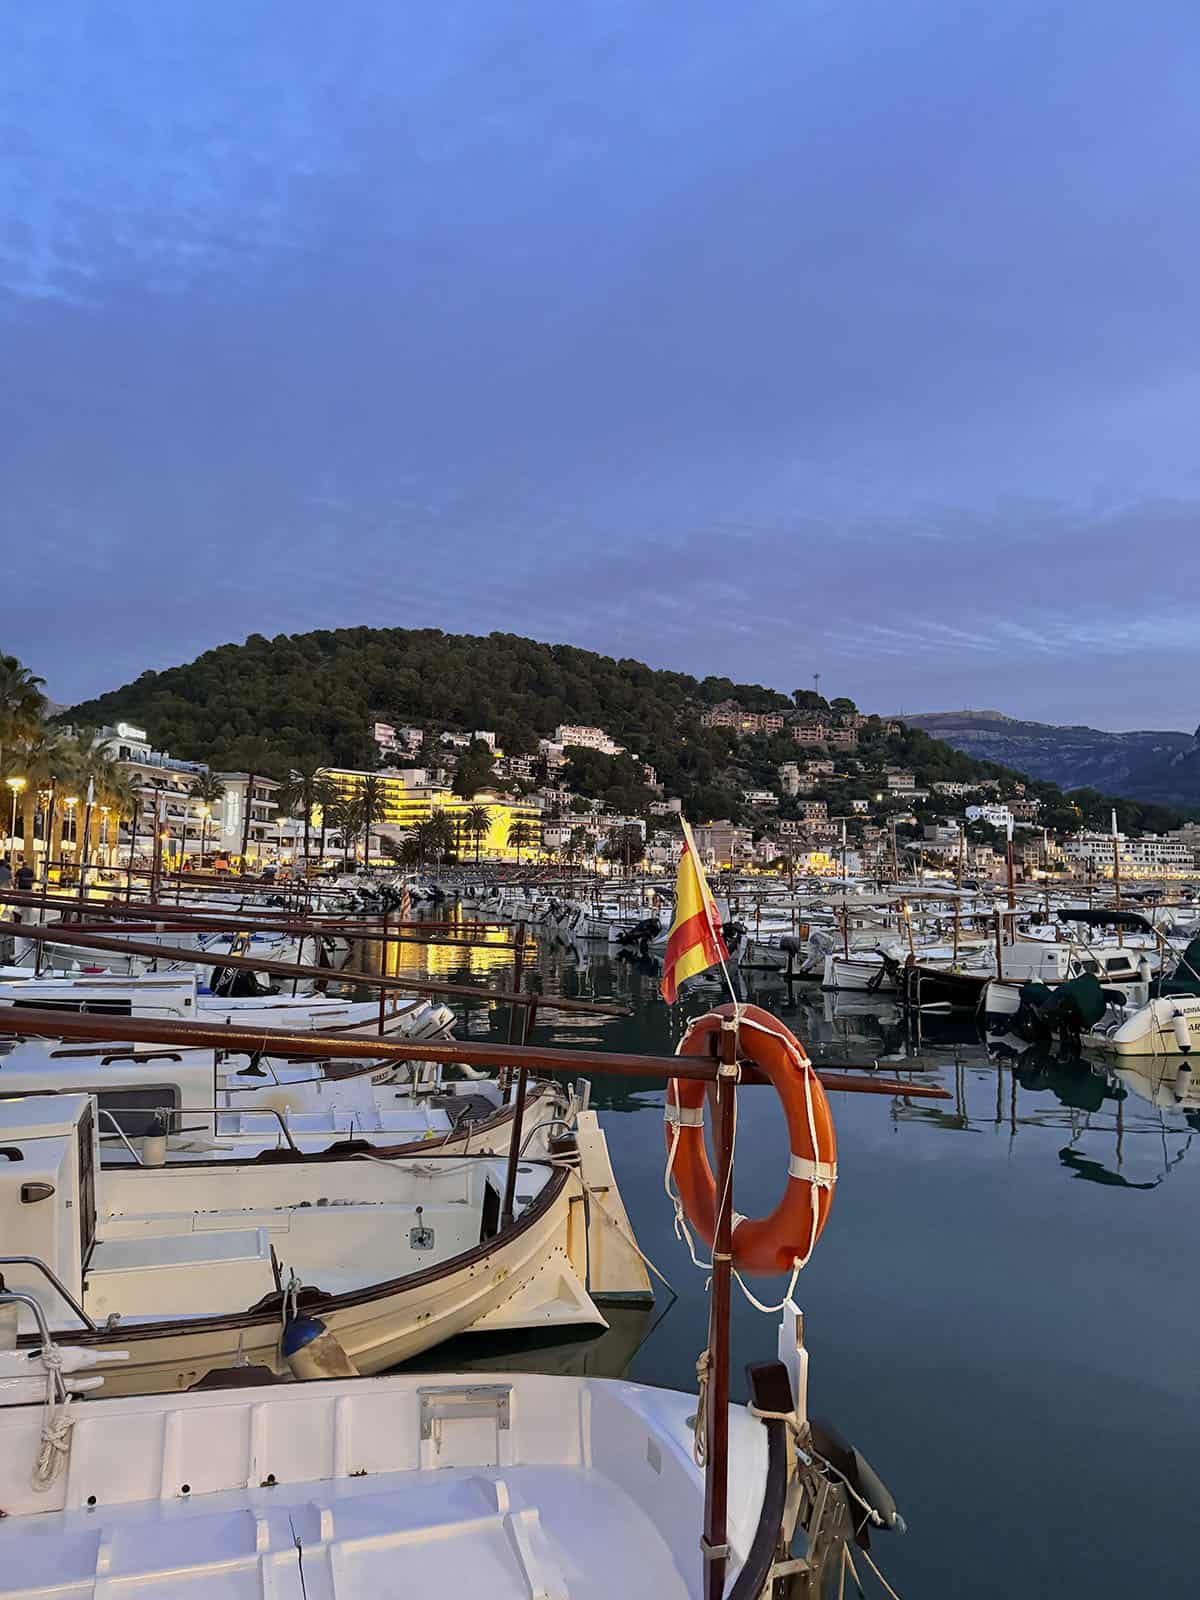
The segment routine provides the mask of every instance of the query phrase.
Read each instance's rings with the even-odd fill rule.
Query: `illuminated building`
[[[386,770],[371,774],[351,769],[327,768],[321,774],[335,785],[341,798],[353,798],[368,776],[377,778],[383,806],[372,828],[392,832],[397,837],[411,832],[438,812],[446,815],[453,824],[475,806],[487,806],[489,813],[489,831],[479,839],[479,854],[491,858],[517,860],[518,851],[507,843],[510,830],[519,821],[532,830],[533,844],[522,846],[520,853],[522,860],[539,853],[541,845],[542,808],[536,799],[510,796],[491,789],[481,789],[470,799],[463,799],[444,786],[428,783],[409,783],[404,773]],[[463,859],[475,856],[475,836],[460,826],[458,850]]]

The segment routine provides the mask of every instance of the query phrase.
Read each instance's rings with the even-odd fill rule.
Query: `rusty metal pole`
[[[704,1529],[701,1546],[706,1568],[704,1587],[706,1600],[723,1600],[727,1562],[728,1448],[733,1218],[733,1157],[738,1033],[733,1029],[721,1032],[721,1070],[716,1087],[715,1142],[717,1162],[716,1179],[717,1207],[715,1230],[708,1349]]]
[[[528,1072],[524,1066],[517,1069],[510,1149],[506,1171],[505,1188],[501,1213],[501,1227],[511,1223],[514,1216],[516,1180],[528,1083]],[[522,1003],[515,1000],[510,1009],[508,1032],[508,1043],[527,1042],[536,1006],[536,997],[530,996],[523,1020],[521,1016]],[[525,933],[524,925],[518,922],[514,958],[513,990],[516,995],[522,994]]]
[[[380,957],[381,977],[387,977],[388,939],[388,909],[385,903],[380,923],[381,940],[380,947]],[[380,983],[379,991],[378,1033],[382,1036],[385,1032],[386,984]]]

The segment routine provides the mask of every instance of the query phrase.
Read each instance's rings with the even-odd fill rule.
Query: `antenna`
[[[821,673],[818,671],[813,674],[814,687],[814,691],[819,698],[820,693],[820,689]]]

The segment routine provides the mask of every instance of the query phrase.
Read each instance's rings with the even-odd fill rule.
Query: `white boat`
[[[245,1360],[284,1372],[279,1330],[288,1310],[315,1311],[354,1372],[376,1373],[463,1331],[602,1324],[597,1297],[650,1297],[649,1280],[619,1201],[602,1131],[594,1124],[577,1140],[577,1165],[519,1162],[511,1221],[502,1217],[507,1163],[488,1156],[434,1155],[398,1158],[351,1150],[308,1157],[289,1150],[251,1161],[101,1168],[94,1102],[85,1094],[0,1101],[0,1266],[9,1287],[42,1297],[51,1328],[72,1330],[73,1342],[93,1351],[127,1349],[130,1358],[112,1381],[126,1393],[188,1389],[210,1372]]]
[[[1087,1035],[1084,1042],[1091,1047],[1110,1051],[1120,1056],[1185,1057],[1193,1054],[1200,1055],[1200,995],[1181,994],[1149,1001],[1113,1025],[1099,1027]]]
[[[378,1001],[356,1001],[306,993],[289,994],[256,980],[257,974],[239,971],[235,975],[242,980],[233,993],[217,992],[194,977],[179,972],[133,975],[81,973],[30,975],[16,979],[0,974],[0,1007],[13,1005],[44,1010],[205,1022],[239,1026],[381,1034],[388,1038],[433,1039],[450,1037],[456,1018],[451,1008],[419,998],[388,994],[381,1014]]]
[[[80,1368],[78,1351],[42,1346],[21,1361],[20,1390],[4,1391],[15,1362],[0,1351],[0,1587],[4,1600],[134,1594],[146,1599],[370,1600],[460,1593],[495,1600],[609,1600],[613,1596],[701,1600],[711,1592],[701,1545],[707,1478],[694,1453],[698,1396],[618,1380],[525,1374],[415,1374],[268,1387],[215,1388],[186,1394],[105,1398],[122,1367]],[[861,1456],[808,1419],[808,1357],[791,1307],[780,1331],[780,1361],[753,1369],[753,1407],[729,1406],[727,1576],[728,1600],[831,1594],[855,1558],[846,1552],[856,1527],[904,1529],[894,1501]],[[65,1394],[99,1378],[104,1389],[69,1403]]]
[[[252,1160],[262,1152],[291,1149],[313,1154],[349,1140],[387,1155],[425,1151],[502,1155],[508,1152],[514,1117],[513,1091],[503,1092],[494,1078],[447,1081],[435,1067],[419,1068],[405,1084],[396,1086],[392,1061],[329,1069],[315,1059],[289,1061],[269,1056],[247,1064],[247,1058],[200,1047],[161,1049],[118,1042],[80,1047],[51,1039],[0,1039],[0,1080],[7,1095],[88,1093],[100,1109],[98,1136],[104,1163],[134,1161]],[[553,1138],[567,1130],[586,1106],[585,1089],[577,1102],[554,1083],[535,1082],[528,1087],[522,1148],[534,1159],[549,1156]],[[135,1147],[146,1138],[155,1141],[151,1159]]]

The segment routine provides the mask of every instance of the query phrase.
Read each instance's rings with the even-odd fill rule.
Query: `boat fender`
[[[359,1376],[358,1371],[335,1336],[320,1318],[296,1314],[286,1321],[281,1335],[280,1352],[293,1377],[300,1381]]]
[[[1177,1100],[1182,1102],[1186,1101],[1192,1090],[1193,1077],[1188,1060],[1185,1058],[1177,1071],[1175,1082],[1175,1092]]]
[[[1173,1014],[1172,1025],[1177,1046],[1182,1054],[1187,1055],[1191,1053],[1191,1043],[1188,1016],[1177,1008]]]
[[[1137,966],[1139,981],[1143,983],[1149,983],[1152,974],[1150,963],[1146,957],[1142,956],[1139,960]]]
[[[825,1420],[813,1418],[811,1422],[811,1436],[814,1449],[843,1476],[879,1518],[878,1526],[888,1531],[903,1533],[907,1531],[906,1523],[899,1512],[893,1496],[875,1470],[858,1449],[846,1441],[832,1424]],[[856,1535],[856,1541],[865,1548],[869,1548],[868,1529],[872,1524],[863,1519]],[[856,1526],[861,1520],[855,1516]]]

